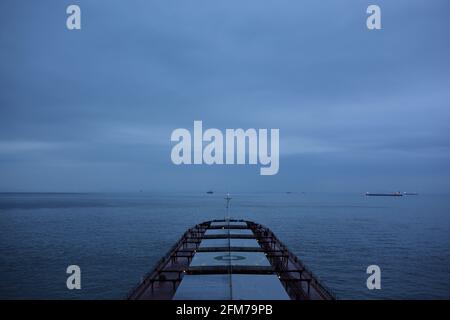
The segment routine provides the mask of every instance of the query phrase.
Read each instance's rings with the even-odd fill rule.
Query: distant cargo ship
[[[213,194],[214,192],[210,190],[205,193],[209,194]]]
[[[130,293],[127,298],[134,300],[172,300],[306,300],[334,300],[335,296],[313,274],[269,229],[252,221],[225,219],[203,222],[186,231],[183,236]]]
[[[400,192],[386,193],[374,193],[366,192],[365,196],[402,196],[404,195]]]

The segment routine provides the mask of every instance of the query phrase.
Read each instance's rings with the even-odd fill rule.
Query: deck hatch
[[[217,221],[215,222],[211,222],[210,226],[214,227],[223,226],[232,226],[247,227],[247,223],[246,222],[236,221],[235,222],[231,221],[229,222]]]
[[[253,235],[253,232],[249,229],[209,229],[205,231],[205,236],[216,235],[229,235],[227,234],[234,235]]]
[[[270,267],[271,265],[263,252],[198,252],[194,255],[190,267],[194,267],[223,266],[261,266]]]
[[[246,300],[250,299],[263,300],[289,300],[289,297],[276,275],[227,274],[221,275],[186,275],[177,290],[174,296],[174,300],[232,300]]]

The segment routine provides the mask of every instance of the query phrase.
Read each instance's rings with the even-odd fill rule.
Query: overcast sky
[[[449,0],[407,1],[228,0],[112,1],[39,1],[1,0],[0,5],[0,191],[202,191],[210,189],[228,191],[389,191],[450,192],[450,4]],[[170,134],[176,127],[192,129],[194,120],[202,120],[205,128],[280,128],[280,172],[274,176],[259,176],[259,166],[174,166],[170,158]],[[369,31],[366,27],[366,7],[374,3],[381,6],[383,30]],[[82,30],[66,30],[66,6],[77,3],[82,9]]]

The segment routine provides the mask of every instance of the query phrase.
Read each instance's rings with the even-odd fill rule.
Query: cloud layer
[[[450,188],[450,112],[449,108],[450,60],[448,1],[381,1],[383,30],[370,32],[365,27],[367,1],[230,1],[77,1],[82,10],[82,31],[68,31],[65,27],[65,3],[60,1],[27,2],[7,0],[0,4],[2,49],[0,53],[0,191],[73,191],[200,190],[211,188],[237,190],[335,190],[408,189],[434,191]],[[280,173],[274,177],[262,179],[254,167],[174,167],[170,160],[170,132],[179,127],[192,128],[193,120],[202,120],[206,127],[227,128],[279,128],[281,140]]]

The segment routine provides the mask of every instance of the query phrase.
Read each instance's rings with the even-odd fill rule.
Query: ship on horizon
[[[387,193],[376,193],[366,192],[365,195],[368,196],[404,196],[402,195],[404,194],[399,191],[395,192]]]

